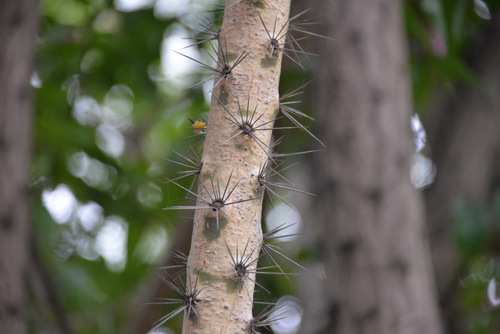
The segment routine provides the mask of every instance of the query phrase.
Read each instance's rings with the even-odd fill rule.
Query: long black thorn
[[[269,231],[263,234],[263,238],[264,242],[272,242],[272,240],[289,237],[301,235],[304,233],[293,233],[282,235],[276,235],[280,232],[297,224],[298,223],[293,223],[289,224],[285,223],[283,223]],[[284,241],[278,241],[281,243]]]
[[[206,133],[204,132],[200,132],[200,133],[185,137],[183,139],[197,138],[200,137],[200,139],[195,143],[193,145],[189,145],[193,147],[193,149],[197,148],[199,145],[203,143],[206,137]],[[203,149],[203,146],[202,147]]]
[[[286,153],[277,153],[275,150],[276,147],[280,145],[282,140],[285,136],[282,136],[277,139],[274,140],[271,145],[271,154],[273,158],[277,159],[276,161],[272,161],[277,165],[279,165],[278,161],[283,161],[278,158],[297,156],[313,153],[320,152],[322,151],[322,149],[310,150],[294,152]]]
[[[170,159],[163,159],[169,162],[173,163],[179,166],[189,168],[186,170],[178,171],[179,176],[169,180],[165,182],[167,183],[177,180],[194,175],[195,177],[189,189],[192,190],[192,187],[196,178],[200,174],[203,164],[200,158],[195,149],[191,145],[189,150],[186,154],[182,154],[166,146],[164,147],[175,155],[185,161],[183,162]]]
[[[293,167],[299,163],[295,163],[282,168],[279,171],[278,168],[284,163],[283,161],[277,164],[275,168],[272,168],[270,164],[266,161],[267,162],[263,165],[264,175],[263,173],[264,181],[269,181],[270,178],[276,175],[285,181],[292,186],[295,186],[292,182],[283,175],[283,172]],[[260,172],[259,175],[261,175]]]
[[[221,56],[224,60],[223,67],[222,66],[223,74],[227,77],[233,71],[235,67],[239,65],[250,53],[250,51],[244,52],[240,55],[239,55],[231,66],[229,64],[227,45],[225,39],[223,42],[225,50],[225,54],[224,54],[222,46],[220,48],[221,52],[220,53],[220,58]]]
[[[269,330],[269,326],[274,322],[285,319],[286,318],[285,314],[290,310],[288,309],[278,313],[278,311],[287,304],[282,304],[278,306],[272,303],[266,306],[261,312],[250,321],[249,327],[251,334],[262,334],[258,330],[259,326],[265,328]]]
[[[287,92],[281,95],[279,99],[280,105],[281,103],[288,104],[297,104],[302,102],[300,101],[292,101],[286,102],[284,101],[290,98],[300,95],[304,93],[305,89],[310,83],[314,81],[315,80],[310,80],[297,88],[293,90]],[[314,118],[302,112],[297,110],[298,111],[297,115],[303,117],[310,118],[308,119],[314,120]]]
[[[260,186],[264,188],[267,191],[271,201],[271,205],[274,207],[272,200],[272,195],[278,199],[291,208],[296,210],[294,206],[289,203],[272,188],[273,187],[313,196],[316,195],[309,192],[294,188],[294,184],[282,175],[281,172],[295,165],[293,165],[286,167],[279,171],[277,169],[273,169],[270,164],[267,162],[259,168],[259,172],[257,175],[257,180]],[[274,176],[277,176],[289,184],[289,185],[283,183],[271,182],[269,179]],[[279,166],[282,164],[278,164],[278,168]]]
[[[171,256],[172,260],[175,264],[170,265],[161,267],[158,269],[165,271],[173,270],[177,270],[177,275],[178,277],[186,273],[187,263],[188,259],[187,255],[182,252],[182,251],[178,249],[175,249],[171,251]]]
[[[294,156],[302,155],[312,153],[319,152],[323,150],[307,150],[309,151],[305,151],[286,153],[272,153],[273,158],[278,158]]]
[[[304,55],[309,58],[309,56],[315,56],[317,55],[306,51],[300,45],[299,41],[303,40],[310,36],[320,37],[322,38],[331,39],[331,38],[306,30],[306,27],[316,24],[316,22],[312,22],[308,19],[296,22],[296,20],[308,11],[308,9],[290,18],[285,22],[280,30],[276,33],[276,19],[272,33],[267,27],[260,17],[262,24],[263,24],[271,44],[271,57],[274,53],[274,49],[280,52],[286,57],[304,70],[307,69],[302,65],[299,54]],[[307,35],[306,37],[295,38],[291,33],[295,31]],[[283,31],[288,25],[288,31],[284,32]],[[285,38],[284,42],[280,41]]]
[[[177,177],[172,179],[168,179],[165,183],[175,182],[180,179],[191,176],[195,176],[192,181],[189,190],[191,192],[195,182],[197,180],[203,166],[203,162],[202,162],[200,157],[192,145],[189,150],[186,154],[182,154],[166,146],[164,147],[185,161],[186,163],[170,159],[164,159],[179,166],[189,168],[186,170],[176,172],[180,175]]]
[[[300,235],[302,233],[292,233],[285,235],[276,235],[280,232],[296,224],[289,224],[283,223],[275,228],[263,234],[263,243],[262,250],[267,257],[276,265],[278,265],[271,253],[272,252],[278,255],[292,263],[305,271],[310,272],[309,270],[281,252],[279,247],[274,244],[277,243],[283,243],[285,242],[277,239],[288,237]],[[281,271],[281,266],[278,266],[280,269]]]
[[[320,24],[320,22],[318,21],[311,21],[318,18],[307,18],[303,20],[294,22],[296,20],[303,15],[307,13],[310,9],[311,8],[309,8],[293,16],[290,20],[289,32],[292,31],[297,31],[311,36],[323,38],[331,40],[335,40],[333,38],[319,34],[309,31],[302,27],[309,26],[311,26]]]
[[[163,208],[163,210],[186,210],[207,209],[212,209],[212,205],[211,207],[212,202],[202,197],[191,190],[183,186],[172,180],[168,180],[167,182],[170,182],[177,186],[186,191],[190,194],[194,196],[207,205],[205,206],[172,206]],[[200,183],[204,186],[203,182]]]
[[[198,87],[211,80],[220,79],[215,82],[213,87],[216,87],[222,80],[227,79],[236,66],[237,66],[248,56],[250,52],[244,52],[239,56],[237,58],[232,65],[229,64],[229,60],[227,54],[227,46],[224,41],[224,45],[220,45],[219,50],[216,50],[212,43],[209,43],[212,49],[217,54],[217,58],[216,58],[206,51],[209,57],[216,63],[215,67],[206,64],[194,58],[174,50],[178,54],[183,56],[199,64],[203,68],[212,72],[216,73],[216,75],[188,87],[187,89]]]
[[[238,120],[225,106],[215,95],[213,95],[216,100],[223,108],[230,117],[226,118],[231,122],[238,128],[238,132],[226,140],[226,142],[240,135],[246,135],[253,139],[258,146],[265,152],[269,159],[275,162],[271,153],[270,147],[263,141],[255,135],[255,131],[271,131],[275,129],[274,127],[264,128],[267,125],[274,122],[274,119],[261,124],[257,125],[257,123],[264,115],[263,113],[255,119],[254,118],[256,114],[257,106],[254,109],[254,110],[251,114],[249,110],[249,99],[247,102],[247,112],[246,117],[244,114],[240,104],[238,99],[237,100],[240,118],[242,120]],[[283,127],[283,129],[287,129],[290,127]]]
[[[287,279],[290,283],[292,282],[287,273],[284,272],[282,268],[278,263],[273,256],[272,257],[271,251],[275,252],[279,252],[280,256],[282,253],[274,249],[271,250],[271,248],[266,246],[268,248],[264,248],[264,246],[263,246],[262,250],[264,254],[267,258],[271,260],[271,262],[275,264],[275,265]],[[293,262],[291,263],[297,263],[291,259],[289,260]]]
[[[204,198],[172,180],[169,181],[188,192],[190,194],[201,200],[201,201],[207,205],[199,206],[173,206],[164,208],[164,210],[187,210],[206,209],[210,209],[216,213],[217,230],[219,227],[219,212],[220,212],[227,217],[226,213],[223,211],[223,207],[258,199],[256,198],[251,198],[229,202],[229,198],[238,185],[240,181],[239,181],[228,191],[233,172],[232,171],[225,186],[224,191],[221,190],[219,180],[217,177],[215,186],[212,176],[210,179],[210,183],[211,191],[202,181],[200,183],[209,197],[209,199]]]
[[[201,37],[187,38],[189,39],[197,41],[181,49],[181,50],[190,47],[202,44],[206,42],[218,40],[220,32],[220,28],[215,22],[222,19],[222,17],[214,20],[205,19],[201,17],[195,16],[201,23],[200,25],[202,29],[198,31],[199,34],[207,36],[205,37]]]
[[[160,276],[161,280],[174,292],[182,299],[164,298],[160,299],[160,301],[154,304],[183,304],[183,305],[158,320],[154,325],[154,328],[148,333],[152,333],[166,322],[183,311],[187,312],[188,320],[192,314],[197,316],[196,305],[202,301],[207,301],[207,299],[198,298],[202,290],[197,288],[198,276],[193,286],[192,287],[189,281],[186,287],[183,283],[181,287],[176,281],[176,279],[171,277],[167,272],[164,276]]]
[[[284,31],[288,24],[297,16],[290,18],[285,22],[280,30],[276,33],[276,25],[277,23],[275,18],[272,32],[269,31],[262,18],[259,13],[260,20],[264,27],[270,41],[271,45],[271,56],[275,55],[274,54],[274,49],[283,53],[290,52],[295,53],[297,57],[297,53],[314,56],[315,54],[310,53],[305,51],[300,47],[297,51],[293,46],[294,44],[298,45],[298,41],[306,38],[304,37],[298,39],[293,37],[286,31]],[[286,40],[287,35],[291,41]],[[285,40],[282,44],[281,40],[285,38]],[[300,62],[298,56],[296,60]],[[285,47],[289,44],[289,48]],[[299,66],[303,67],[302,66],[299,62]]]
[[[231,259],[231,263],[234,270],[234,274],[241,278],[247,278],[248,274],[250,273],[249,268],[257,262],[258,258],[250,261],[251,256],[255,253],[255,248],[247,254],[248,245],[250,240],[248,240],[241,255],[239,253],[239,249],[237,244],[236,249],[236,253],[234,256],[232,253],[227,242],[225,243]]]
[[[259,18],[264,28],[269,39],[269,40],[271,47],[271,57],[275,56],[274,55],[274,50],[281,52],[283,51],[281,45],[285,43],[280,41],[284,38],[286,39],[287,34],[286,32],[282,33],[283,31],[286,27],[289,21],[288,19],[283,25],[280,30],[276,32],[276,30],[277,20],[275,19],[273,26],[272,32],[268,29],[259,12]]]
[[[259,186],[263,187],[269,198],[271,205],[274,209],[273,196],[294,210],[296,210],[296,209],[293,205],[289,203],[282,197],[276,192],[272,189],[268,181],[267,182],[267,177],[269,177],[265,174],[268,173],[267,169],[271,167],[266,167],[271,165],[267,162],[266,160],[266,162],[259,170],[259,172],[257,176],[257,181],[259,185]]]
[[[275,20],[272,33],[268,28],[259,13],[259,17],[268,37],[271,48],[271,57],[273,57],[275,50],[282,53],[285,56],[304,70],[307,70],[301,63],[298,53],[309,54],[302,49],[301,47],[299,52],[294,47],[294,42],[298,43],[292,36],[289,41],[287,40],[288,32],[282,32],[287,26],[291,19],[289,18],[276,33],[276,20]],[[295,56],[295,58],[290,55],[289,53],[293,53]],[[280,41],[285,38],[284,42]]]
[[[301,103],[298,101],[284,101],[303,93],[304,89],[311,81],[310,81],[293,90],[286,93],[280,97],[279,102],[279,110],[293,123],[299,128],[304,131],[308,134],[320,144],[326,148],[325,144],[303,125],[293,116],[303,117],[314,120],[312,117],[302,112],[297,109],[290,106],[292,104]]]
[[[264,274],[269,272],[260,272],[257,268],[253,269],[251,267],[255,265],[258,260],[258,256],[256,259],[250,261],[251,257],[255,251],[255,247],[251,252],[247,254],[248,245],[250,240],[248,240],[246,244],[242,254],[240,255],[237,246],[236,249],[236,253],[234,257],[227,243],[226,244],[227,249],[230,255],[231,260],[230,262],[233,267],[234,271],[233,276],[235,276],[237,280],[243,284],[250,298],[251,298],[250,292],[246,284],[247,279],[251,281],[256,285],[265,291],[270,294],[270,291],[264,287],[254,279],[253,279],[248,275],[253,274]],[[268,269],[266,268],[260,268],[263,269]]]
[[[292,114],[297,114],[296,109],[292,108],[289,107],[281,103],[280,106],[280,111],[291,121],[299,128],[304,131],[314,139],[321,145],[326,148],[327,146],[318,138],[310,131],[295,118]]]

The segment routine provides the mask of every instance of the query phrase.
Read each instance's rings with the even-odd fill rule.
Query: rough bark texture
[[[400,2],[391,0],[365,1],[361,0],[339,1],[321,2],[320,13],[328,13],[326,33],[336,40],[332,43],[322,43],[318,73],[318,134],[328,146],[327,153],[319,155],[316,167],[319,220],[322,224],[322,250],[327,274],[325,291],[329,299],[327,310],[329,317],[328,325],[320,332],[341,334],[362,333],[406,333],[440,333],[441,329],[432,274],[432,269],[423,217],[423,207],[420,195],[413,187],[409,178],[411,150],[410,119],[411,103],[405,45]]]
[[[232,121],[229,112],[240,121],[240,107],[244,115],[256,113],[252,120],[257,120],[257,126],[270,122],[262,128],[271,128],[278,109],[278,88],[281,65],[281,54],[276,51],[272,57],[269,38],[260,19],[259,13],[269,30],[275,25],[281,28],[288,20],[290,0],[261,0],[227,1],[219,42],[219,54],[224,51],[231,64],[242,54],[248,53],[247,57],[224,79],[214,88],[207,132],[203,155],[203,166],[198,187],[198,195],[207,200],[214,196],[213,187],[223,192],[227,185],[226,195],[235,187],[227,202],[248,201],[224,206],[219,214],[219,226],[217,226],[215,212],[210,209],[196,209],[191,247],[188,263],[188,283],[192,286],[197,282],[197,288],[202,289],[199,297],[203,300],[196,305],[197,316],[188,318],[185,314],[183,333],[249,333],[249,322],[252,317],[252,304],[255,276],[251,275],[241,285],[232,264],[228,247],[234,256],[238,253],[240,257],[247,244],[247,255],[251,253],[250,262],[258,257],[262,243],[261,218],[263,189],[259,187],[257,180],[258,171],[268,158],[266,146],[270,146],[271,131],[257,131],[252,134],[260,139],[260,144],[249,136],[241,134],[231,138],[240,131]],[[203,201],[198,200],[196,205],[207,206]]]
[[[29,214],[28,191],[28,173],[31,151],[32,105],[29,80],[33,67],[33,47],[37,26],[37,1],[20,0],[18,1],[0,1],[0,8],[0,155],[0,333],[25,333],[27,329],[25,299],[26,279],[28,256],[28,232]]]

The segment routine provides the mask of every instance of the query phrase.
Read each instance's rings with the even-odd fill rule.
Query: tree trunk
[[[500,54],[500,39],[498,34],[491,34],[493,37],[487,48],[481,52],[481,61],[477,66],[477,72],[481,81],[479,85],[457,96],[455,100],[440,108],[443,112],[436,112],[430,121],[428,134],[434,161],[437,167],[437,175],[434,183],[426,192],[426,202],[428,209],[428,220],[432,238],[433,254],[440,290],[445,292],[456,279],[460,261],[453,237],[452,210],[453,202],[457,200],[484,202],[488,196],[494,171],[495,154],[500,138],[499,126],[500,122],[499,102],[496,94],[500,85],[500,70],[497,65]]]
[[[0,1],[0,8],[0,156],[0,318],[0,333],[27,333],[25,295],[27,266],[29,253],[28,248],[29,222],[28,179],[31,151],[32,107],[30,78],[33,68],[33,48],[37,27],[37,1],[21,0],[17,1]]]
[[[250,333],[256,263],[263,241],[261,219],[263,190],[258,181],[259,169],[265,164],[270,155],[271,131],[279,103],[278,88],[282,55],[272,48],[270,40],[263,23],[269,29],[286,26],[289,13],[290,0],[235,0],[227,2],[221,31],[219,36],[218,67],[221,72],[216,76],[203,155],[197,199],[192,240],[187,269],[187,286],[199,293],[197,302],[192,311],[185,312],[183,333]],[[233,261],[239,262],[247,257],[247,273],[242,275],[237,272]],[[223,63],[225,58],[231,67],[239,62],[229,73],[224,74]]]
[[[336,41],[321,44],[321,60],[318,69],[318,134],[328,145],[327,153],[319,155],[316,168],[319,221],[322,225],[322,252],[327,273],[325,292],[329,299],[327,309],[329,320],[327,327],[323,332],[340,334],[345,333],[441,333],[430,257],[423,217],[424,212],[420,194],[413,187],[409,178],[411,150],[410,120],[411,104],[406,50],[400,1],[384,0],[369,1],[352,0],[346,1],[321,2],[320,13],[328,13],[326,33]]]
[[[458,200],[468,203],[484,203],[491,194],[493,181],[498,169],[496,163],[496,153],[500,146],[500,108],[497,93],[500,86],[500,69],[497,65],[500,55],[499,20],[492,22],[493,30],[486,36],[492,36],[486,47],[482,48],[478,47],[480,51],[474,66],[480,81],[479,85],[471,87],[461,87],[458,94],[437,107],[428,121],[427,132],[437,170],[435,182],[424,192],[427,208],[427,219],[429,228],[433,261],[437,278],[439,294],[443,301],[443,307],[448,310],[456,304],[456,290],[463,261],[457,247],[454,235],[453,208]],[[453,324],[459,315],[455,313],[455,317],[447,319],[450,324],[450,329],[458,324]]]

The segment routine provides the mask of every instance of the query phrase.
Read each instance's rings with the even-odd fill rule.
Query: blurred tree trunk
[[[31,151],[32,107],[30,78],[33,68],[33,48],[37,27],[37,0],[0,1],[0,136],[0,328],[0,333],[14,334],[27,332],[25,297],[27,266],[29,253],[28,248],[29,220],[28,179]]]
[[[453,205],[460,200],[469,203],[485,203],[491,194],[494,175],[498,170],[495,165],[496,154],[500,146],[500,102],[498,96],[498,90],[500,86],[500,69],[497,64],[500,57],[500,20],[491,21],[491,29],[487,36],[491,36],[486,46],[478,46],[478,55],[474,61],[474,67],[479,78],[479,84],[475,86],[461,87],[457,94],[448,98],[445,103],[440,103],[426,123],[426,127],[433,158],[437,168],[435,183],[424,192],[427,208],[427,217],[431,241],[432,255],[440,294],[444,307],[449,311],[450,304],[455,304],[456,292],[460,269],[464,265],[454,238],[453,213]],[[448,318],[451,328],[457,318]]]
[[[363,1],[345,1],[321,2],[320,13],[328,13],[326,35],[335,38],[334,42],[321,44],[319,65],[317,73],[318,135],[329,146],[325,153],[318,155],[316,166],[318,219],[321,223],[321,249],[327,276],[324,292],[329,298],[327,305],[328,323],[321,333],[406,333],[441,333],[441,329],[432,272],[432,267],[424,221],[424,212],[421,197],[411,184],[409,177],[412,142],[410,131],[411,104],[407,55],[400,2],[389,0]]]

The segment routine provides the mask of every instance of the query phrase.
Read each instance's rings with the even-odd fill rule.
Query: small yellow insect
[[[196,135],[201,134],[205,134],[206,132],[207,122],[202,119],[199,119],[195,121],[189,118],[188,119],[191,123],[191,128],[194,132]]]

